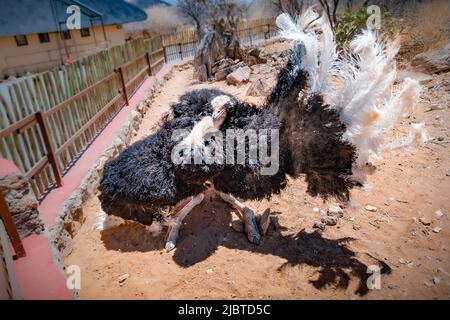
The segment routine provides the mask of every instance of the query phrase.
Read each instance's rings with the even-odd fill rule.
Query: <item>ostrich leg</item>
[[[247,234],[247,237],[250,242],[256,244],[260,244],[261,236],[256,223],[255,216],[254,212],[243,204],[232,195],[223,193],[218,191],[219,196],[226,202],[230,204],[240,213],[239,217],[240,217],[245,226],[245,230]]]
[[[179,232],[180,227],[182,222],[189,212],[190,212],[198,205],[202,202],[204,198],[204,194],[202,193],[192,197],[191,201],[184,206],[175,216],[170,222],[169,230],[165,247],[166,252],[168,252],[175,248],[176,242],[178,238]]]

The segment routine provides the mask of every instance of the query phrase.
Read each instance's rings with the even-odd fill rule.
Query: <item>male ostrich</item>
[[[295,22],[285,13],[276,18],[281,37],[293,40],[293,49],[287,64],[280,72],[275,86],[262,107],[238,101],[233,97],[217,90],[206,89],[185,93],[173,107],[170,119],[164,120],[156,133],[130,146],[115,159],[106,164],[100,186],[100,199],[104,213],[150,225],[155,219],[170,225],[165,247],[168,252],[175,247],[181,223],[188,213],[203,200],[205,191],[211,190],[235,208],[244,224],[249,242],[259,244],[261,237],[254,212],[236,199],[249,200],[268,198],[286,188],[288,176],[295,178],[304,176],[307,183],[307,192],[313,196],[334,197],[341,201],[348,201],[351,187],[363,183],[372,158],[377,157],[386,148],[402,147],[424,136],[420,125],[413,125],[409,141],[384,144],[384,136],[400,117],[413,109],[420,89],[416,80],[406,79],[395,96],[391,92],[396,74],[394,58],[399,48],[398,41],[387,42],[368,30],[355,37],[349,47],[352,53],[345,57],[338,57],[334,38],[327,18],[309,9]],[[233,129],[269,132],[253,140],[245,135],[243,145],[239,146],[239,136],[232,139],[232,159],[244,150],[245,162],[237,164],[226,161],[191,161],[222,149],[222,144],[213,133],[226,133]],[[262,161],[251,161],[249,155],[260,142],[269,142],[271,155],[276,154],[277,170],[268,175],[263,171],[272,164]],[[188,203],[174,215],[168,216],[162,213],[188,198]],[[190,129],[189,134],[174,139],[174,132],[180,129]],[[261,229],[268,225],[262,220]]]

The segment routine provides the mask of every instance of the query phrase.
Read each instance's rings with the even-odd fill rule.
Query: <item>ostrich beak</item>
[[[223,117],[225,117],[226,113],[226,107],[224,106],[222,106],[213,111],[212,118],[215,120],[219,119]]]

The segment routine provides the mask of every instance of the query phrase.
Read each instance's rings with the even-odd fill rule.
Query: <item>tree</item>
[[[178,0],[177,7],[181,15],[190,19],[195,24],[200,38],[202,38],[205,33],[208,29],[217,30],[223,29],[224,25],[226,29],[236,29],[238,22],[245,17],[248,9],[248,6],[245,1],[221,0]]]
[[[207,7],[208,1],[204,0],[178,0],[177,5],[178,11],[179,9],[180,14],[192,20],[195,25],[199,37],[202,33],[202,23],[205,18],[205,8]]]
[[[303,0],[273,0],[272,2],[275,7],[277,8],[278,12],[283,12],[287,13],[293,17],[295,17],[302,12],[305,5],[305,1]]]
[[[325,13],[326,13],[331,25],[333,29],[337,29],[336,28],[338,24],[337,15],[337,9],[339,4],[339,0],[318,0]]]

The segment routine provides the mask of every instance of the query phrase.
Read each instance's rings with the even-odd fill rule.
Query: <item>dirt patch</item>
[[[73,253],[64,260],[67,265],[78,264],[82,271],[82,287],[79,294],[82,299],[232,299],[352,299],[356,298],[371,299],[450,299],[450,263],[449,259],[450,227],[450,201],[448,195],[450,188],[450,111],[448,107],[448,88],[441,84],[448,83],[449,75],[438,75],[426,86],[421,104],[411,117],[396,127],[394,134],[406,133],[410,122],[423,121],[432,140],[422,146],[405,151],[391,152],[375,163],[377,170],[370,178],[364,190],[352,190],[352,203],[344,209],[344,215],[335,226],[327,226],[323,232],[313,228],[314,221],[320,220],[320,213],[312,208],[326,209],[335,202],[324,202],[305,194],[306,184],[300,179],[291,182],[281,196],[274,196],[270,201],[248,202],[249,206],[261,213],[269,206],[274,214],[274,222],[260,246],[249,244],[244,234],[235,232],[230,226],[232,214],[226,204],[216,199],[207,199],[186,218],[175,250],[167,254],[163,249],[164,233],[154,237],[141,226],[130,222],[101,233],[93,230],[100,207],[97,197],[89,199],[83,209],[87,219],[73,241]],[[262,98],[245,96],[250,83],[236,87],[220,82],[198,84],[192,78],[192,68],[174,72],[173,78],[168,81],[145,116],[134,141],[151,134],[162,113],[167,112],[170,104],[186,91],[203,87],[217,88],[254,103],[260,103]],[[369,266],[378,266],[381,273],[381,290],[368,290],[364,283],[371,274],[366,272]],[[429,107],[443,100],[442,109]],[[377,207],[376,211],[365,210],[367,204]],[[426,225],[419,221],[423,216],[431,223]]]

